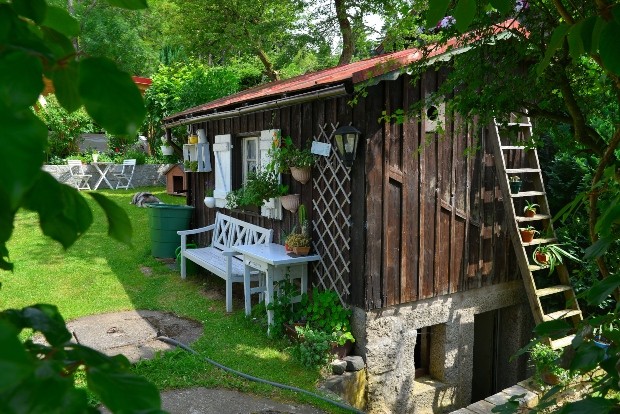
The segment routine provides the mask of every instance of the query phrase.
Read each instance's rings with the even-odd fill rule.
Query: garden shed
[[[255,87],[170,116],[164,121],[168,135],[178,126],[187,126],[193,133],[204,128],[211,148],[212,173],[188,173],[188,204],[196,206],[192,226],[199,227],[212,223],[218,210],[235,217],[274,230],[274,240],[282,242],[282,232],[290,231],[297,217],[276,204],[255,212],[226,210],[225,194],[243,183],[245,166],[250,162],[260,163],[275,137],[289,135],[298,147],[311,140],[331,146],[328,156],[319,156],[310,181],[303,185],[283,173],[281,181],[289,186],[289,193],[299,193],[311,216],[313,248],[322,258],[312,266],[311,282],[323,289],[334,289],[354,311],[353,325],[357,354],[363,356],[367,365],[368,413],[440,412],[458,408],[492,394],[525,378],[526,368],[522,358],[509,364],[509,357],[528,341],[533,323],[509,235],[491,149],[483,125],[462,125],[457,117],[447,116],[441,102],[429,103],[419,116],[401,123],[381,117],[420,101],[425,102],[443,81],[447,72],[448,49],[435,50],[436,64],[428,66],[422,77],[415,81],[404,69],[422,58],[419,50],[410,49]],[[355,160],[349,169],[335,152],[334,130],[348,124],[362,132]],[[215,189],[216,208],[206,208],[203,201],[207,189]],[[365,94],[355,94],[356,87],[364,85]],[[246,150],[250,144],[257,149],[256,155]],[[480,150],[467,153],[477,145]]]

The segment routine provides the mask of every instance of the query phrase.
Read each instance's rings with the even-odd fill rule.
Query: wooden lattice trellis
[[[343,163],[338,154],[332,139],[338,124],[320,125],[320,136],[313,138],[317,141],[331,144],[332,148],[328,157],[319,157],[316,166],[316,172],[313,181],[313,207],[314,249],[321,255],[321,260],[315,267],[315,272],[320,288],[336,290],[342,303],[346,305],[350,286],[350,263],[351,193],[351,180],[348,168]],[[326,131],[331,126],[331,132]]]

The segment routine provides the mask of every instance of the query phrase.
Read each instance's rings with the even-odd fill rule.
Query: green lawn
[[[286,352],[287,342],[267,339],[265,328],[245,319],[241,302],[235,303],[235,312],[226,315],[223,298],[213,292],[223,291],[223,280],[213,276],[194,276],[182,281],[178,272],[150,256],[150,235],[148,223],[148,209],[135,207],[129,203],[135,191],[151,191],[165,203],[184,204],[185,198],[168,196],[163,188],[144,188],[127,191],[103,190],[105,194],[127,211],[133,226],[133,246],[127,246],[107,237],[107,224],[102,211],[88,195],[84,195],[93,212],[95,220],[90,230],[76,244],[66,251],[57,243],[43,236],[39,228],[37,214],[24,211],[18,212],[14,233],[8,245],[11,260],[15,265],[15,272],[0,272],[0,308],[22,307],[36,303],[51,303],[57,305],[67,321],[86,315],[133,309],[143,309],[167,311],[203,322],[205,334],[191,346],[201,354],[233,368],[255,376],[313,391],[320,377],[319,371],[304,368]],[[197,386],[230,388],[267,397],[313,404],[323,409],[331,410],[331,406],[309,397],[248,381],[224,372],[185,351],[168,352],[153,360],[138,363],[134,370],[155,383],[161,390]],[[140,270],[145,267],[151,268],[152,274],[147,276]]]

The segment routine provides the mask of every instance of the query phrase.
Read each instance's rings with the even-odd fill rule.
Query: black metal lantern
[[[338,128],[334,133],[336,145],[339,155],[346,167],[350,168],[353,164],[355,158],[360,132],[355,127],[347,125]]]

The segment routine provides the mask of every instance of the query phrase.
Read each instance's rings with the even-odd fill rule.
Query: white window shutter
[[[215,163],[215,182],[214,197],[216,200],[216,207],[222,208],[226,207],[226,195],[231,191],[232,181],[232,173],[231,169],[232,159],[232,137],[229,133],[224,135],[215,135],[214,140],[213,148]]]
[[[263,169],[269,164],[270,160],[268,153],[275,139],[280,139],[280,130],[276,129],[271,130],[265,130],[261,131],[259,139],[260,168]],[[279,198],[275,199],[271,199],[261,207],[261,215],[273,219],[281,220],[283,217],[281,204]],[[281,182],[281,177],[278,173],[278,181]]]

